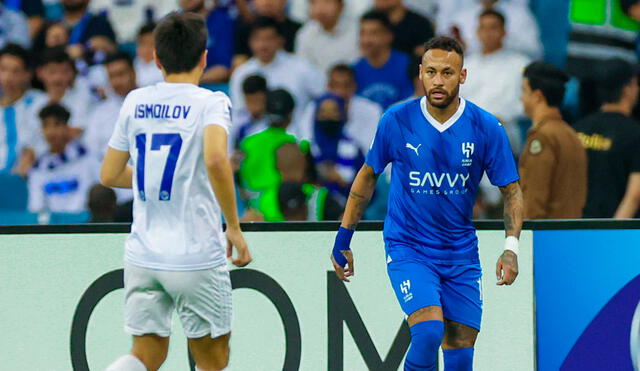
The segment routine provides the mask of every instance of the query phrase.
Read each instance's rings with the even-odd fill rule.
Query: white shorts
[[[163,337],[170,337],[173,310],[175,308],[187,338],[199,338],[209,335],[214,338],[231,332],[232,308],[232,290],[229,272],[226,266],[197,271],[164,271],[148,269],[125,263],[124,273],[125,303],[125,332],[135,336],[154,334]]]

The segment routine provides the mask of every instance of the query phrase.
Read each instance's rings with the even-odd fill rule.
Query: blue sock
[[[443,349],[445,371],[472,371],[473,367],[473,360],[474,348],[460,348],[458,349]]]
[[[437,366],[437,360],[438,350],[443,338],[444,330],[444,324],[442,321],[432,320],[417,323],[410,327],[411,339],[411,344],[405,360],[404,371],[435,371]]]

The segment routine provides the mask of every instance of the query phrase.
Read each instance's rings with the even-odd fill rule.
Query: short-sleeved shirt
[[[134,90],[126,97],[108,146],[116,150],[129,152],[132,159],[134,200],[132,229],[126,243],[125,259],[128,263],[151,269],[182,271],[206,269],[226,264],[225,252],[226,243],[221,224],[221,211],[210,184],[203,156],[203,136],[205,127],[209,125],[221,125],[227,132],[230,126],[231,104],[229,99],[224,93],[207,90],[191,84],[162,82],[155,85]]]
[[[435,36],[433,26],[429,20],[418,13],[408,10],[403,19],[397,24],[393,25],[394,40],[392,44],[393,48],[408,54],[411,55],[415,54],[415,48],[422,45]]]
[[[18,162],[22,150],[26,148],[34,148],[40,135],[40,127],[33,119],[34,113],[34,102],[43,94],[34,90],[29,90],[17,101],[10,106],[0,106],[0,173],[5,172],[10,172]]]
[[[70,32],[70,44],[80,43],[81,44],[85,44],[92,38],[98,36],[103,36],[116,43],[116,35],[109,21],[105,16],[92,14],[88,12],[80,19],[80,21],[69,28]]]
[[[575,131],[559,115],[548,117],[540,122],[528,132],[526,144],[520,158],[519,166],[524,202],[524,214],[526,219],[574,219],[581,218],[586,200],[587,190],[587,155]]]
[[[235,22],[231,17],[227,8],[223,7],[217,7],[209,13],[206,19],[206,24],[209,37],[207,47],[207,68],[219,65],[227,67],[231,67],[231,62],[234,52],[234,40]]]
[[[390,55],[389,59],[382,67],[378,68],[373,66],[363,57],[353,66],[355,73],[358,88],[356,93],[378,104],[384,109],[397,102],[409,97],[413,94],[413,85],[408,76],[407,72],[410,61],[408,55],[398,51],[393,50]]]
[[[640,124],[631,118],[619,113],[598,112],[579,121],[574,126],[587,152],[588,158],[588,185],[587,200],[584,212],[584,217],[591,218],[608,218],[613,217],[626,191],[629,174],[640,172]]]
[[[458,110],[444,123],[438,122],[427,110],[426,98],[422,97],[391,107],[380,120],[375,138],[365,162],[378,174],[382,173],[388,163],[392,164],[391,186],[388,203],[388,211],[384,224],[384,236],[388,254],[395,256],[403,255],[408,258],[422,259],[445,264],[469,264],[478,262],[477,239],[472,221],[473,208],[480,181],[485,171],[494,186],[506,186],[519,179],[512,151],[504,129],[496,118],[472,103],[461,98]]]

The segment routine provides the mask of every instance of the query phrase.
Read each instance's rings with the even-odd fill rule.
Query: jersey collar
[[[437,130],[441,133],[445,131],[457,122],[457,121],[462,115],[465,109],[466,101],[461,97],[459,97],[460,101],[459,107],[455,113],[445,122],[441,123],[430,114],[427,109],[427,104],[426,97],[422,97],[420,101],[421,110],[426,120]]]

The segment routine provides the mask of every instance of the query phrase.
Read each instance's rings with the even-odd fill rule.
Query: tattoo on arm
[[[355,219],[359,221],[361,219],[369,201],[370,197],[360,194],[352,190],[349,195],[348,202],[353,206],[353,210]],[[357,226],[357,222],[355,223],[347,225],[349,229],[355,229]]]
[[[521,231],[523,219],[523,196],[518,182],[514,182],[504,187],[500,187],[504,200],[504,217],[505,231],[508,236],[512,236],[519,237]]]

